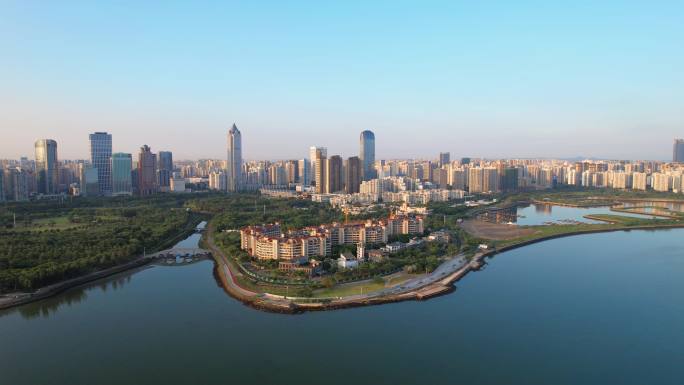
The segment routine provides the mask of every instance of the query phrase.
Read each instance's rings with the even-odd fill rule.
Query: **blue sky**
[[[378,158],[435,156],[440,151],[451,151],[453,157],[554,157],[588,156],[618,158],[668,159],[673,137],[684,137],[684,2],[576,1],[560,4],[542,1],[438,2],[352,2],[145,2],[78,2],[0,1],[0,132],[0,158],[33,155],[33,140],[44,137],[58,140],[61,158],[86,158],[88,132],[105,130],[113,134],[114,151],[135,152],[141,144],[174,152],[176,158],[224,157],[226,131],[235,120],[242,132],[245,158],[302,158],[310,145],[327,145],[330,154],[357,155],[359,134],[364,128],[375,131]]]

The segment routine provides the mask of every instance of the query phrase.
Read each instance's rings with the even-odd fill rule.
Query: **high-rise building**
[[[315,192],[320,194],[323,193],[327,193],[326,188],[326,164],[327,158],[324,154],[325,149],[319,148],[315,151],[314,161],[315,167]]]
[[[0,169],[0,202],[4,202],[6,200],[5,195],[5,190],[4,175],[5,173],[3,169],[1,167]]]
[[[361,181],[362,165],[359,157],[354,156],[347,159],[345,163],[345,192],[349,194],[358,193]]]
[[[222,172],[214,172],[210,173],[209,178],[209,188],[213,190],[217,190],[224,191],[227,189],[227,183],[226,176],[225,172],[221,171]]]
[[[450,162],[450,153],[448,152],[440,152],[439,157],[439,166],[440,168],[445,166],[449,164]]]
[[[483,170],[483,192],[499,192],[499,175],[497,167],[485,167]]]
[[[227,167],[226,171],[227,185],[227,190],[231,192],[239,191],[241,186],[242,172],[242,159],[241,138],[241,134],[234,123],[230,129],[229,129],[227,137]]]
[[[647,174],[643,172],[634,172],[632,175],[632,189],[639,190],[646,190],[647,188]]]
[[[316,155],[317,151],[321,151],[320,152],[324,158],[327,158],[327,148],[325,147],[311,146],[309,149],[310,174],[310,182],[315,185],[316,181]]]
[[[363,180],[369,180],[375,178],[375,171],[374,167],[375,159],[375,137],[373,131],[366,130],[360,133],[360,159],[362,163],[363,170],[363,174],[362,176]]]
[[[110,196],[112,193],[112,172],[111,167],[112,145],[112,136],[106,132],[96,132],[89,135],[91,160],[92,167],[97,170],[98,189],[100,195]]]
[[[675,162],[684,163],[684,139],[675,139],[674,141],[673,152],[673,162]]]
[[[516,191],[518,188],[518,168],[505,168],[503,174],[501,178],[501,190],[508,192]]]
[[[473,167],[468,170],[468,191],[471,193],[481,192],[485,191],[484,189],[483,174],[483,169],[478,167]]]
[[[310,161],[307,159],[298,160],[298,164],[299,172],[298,171],[299,178],[298,182],[303,186],[309,186],[311,183],[311,170]]]
[[[37,192],[43,194],[56,194],[58,191],[58,177],[57,142],[50,139],[42,139],[35,142],[36,173],[37,177]]]
[[[173,171],[173,163],[172,152],[168,151],[159,151],[158,156],[158,163],[157,161],[158,170],[157,171],[158,183],[161,189],[166,190],[170,187],[170,181]]]
[[[0,174],[4,174],[2,175],[3,194],[6,201],[21,201],[28,200],[29,194],[29,173],[20,167],[15,167],[13,168],[9,168],[4,171],[0,170]]]
[[[327,159],[325,163],[326,167],[325,171],[326,177],[326,193],[333,193],[338,192],[342,190],[343,178],[343,163],[342,158],[338,155],[334,155]]]
[[[451,168],[450,174],[450,178],[448,184],[454,189],[461,190],[465,190],[467,175],[464,169],[460,168]]]
[[[137,191],[139,196],[145,196],[153,194],[157,192],[158,188],[156,170],[157,169],[156,162],[156,157],[154,153],[152,153],[150,147],[145,144],[140,150],[138,157],[137,177],[138,177],[138,187]]]
[[[132,155],[127,153],[114,153],[112,156],[112,195],[116,196],[123,195],[132,195]]]
[[[89,165],[81,164],[82,169],[81,174],[80,182],[81,190],[81,195],[86,196],[94,196],[101,195],[100,188],[99,178],[99,174],[98,169]]]

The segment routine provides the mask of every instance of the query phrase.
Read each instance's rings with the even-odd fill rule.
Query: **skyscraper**
[[[327,158],[324,154],[325,149],[321,148],[316,148],[315,154],[313,163],[315,164],[315,192],[320,194],[321,193],[327,193],[326,188],[326,162]]]
[[[165,189],[170,187],[170,181],[173,171],[173,163],[172,152],[168,151],[160,151],[158,154],[158,183],[161,189]]]
[[[504,171],[501,180],[502,182],[500,187],[503,191],[510,192],[518,190],[518,179],[519,169],[517,168],[508,167],[504,169]]]
[[[327,148],[325,147],[311,146],[309,150],[310,172],[311,173],[310,178],[310,182],[314,184],[316,183],[316,152],[320,150],[321,153],[324,158],[327,158]]]
[[[4,176],[4,172],[1,167],[0,170],[0,202],[4,202],[6,200],[5,195],[5,189]]]
[[[227,139],[227,167],[226,171],[227,185],[227,190],[231,192],[239,191],[241,186],[242,170],[241,134],[234,123],[233,126],[229,129]]]
[[[89,135],[90,143],[91,164],[93,168],[97,169],[98,190],[100,195],[110,196],[112,193],[112,176],[111,167],[112,145],[112,135],[105,132],[96,132]]]
[[[674,141],[673,152],[673,162],[675,162],[684,163],[684,139],[675,139]]]
[[[116,196],[125,195],[132,195],[132,155],[127,153],[114,153],[112,156],[112,195]]]
[[[497,167],[484,167],[483,170],[483,183],[482,192],[499,192],[499,175]]]
[[[90,166],[92,165],[81,164],[80,176],[81,195],[86,196],[94,196],[101,195],[100,188],[98,170],[97,168]]]
[[[448,152],[440,152],[439,157],[439,166],[440,168],[445,166],[449,164],[450,162],[450,153]]]
[[[345,192],[349,194],[355,193],[359,193],[359,188],[361,181],[361,175],[362,171],[360,157],[354,156],[347,159],[345,167]]]
[[[309,186],[311,183],[311,176],[310,163],[309,159],[302,159],[298,161],[298,166],[299,170],[298,174],[299,178],[298,182],[303,186]]]
[[[338,155],[334,155],[326,160],[325,165],[326,182],[325,193],[334,193],[342,190],[343,185],[342,171],[343,163],[342,158]]]
[[[145,144],[140,150],[138,158],[138,195],[145,196],[153,194],[157,192],[158,188],[156,172],[156,157],[154,153],[152,153],[150,147]]]
[[[483,169],[479,167],[473,167],[468,169],[468,190],[470,193],[483,192],[484,190],[483,173]]]
[[[366,130],[360,133],[360,159],[362,163],[363,170],[363,174],[362,176],[363,180],[367,180],[375,178],[375,172],[374,168],[375,158],[375,138],[374,133],[368,130]]]
[[[0,170],[0,174],[4,174],[3,179],[4,198],[8,201],[20,201],[27,200],[29,195],[28,191],[29,179],[29,173],[20,167],[5,169],[4,171]]]
[[[57,142],[50,139],[42,139],[35,142],[36,173],[37,177],[37,192],[43,194],[54,194],[58,192],[58,174],[57,147]]]

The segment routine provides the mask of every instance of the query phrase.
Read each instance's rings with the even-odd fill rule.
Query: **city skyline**
[[[433,160],[440,162],[443,155],[453,155],[455,160],[462,157],[477,159],[543,159],[574,160],[626,160],[659,161],[665,162],[673,161],[678,148],[682,148],[681,144],[684,140],[679,137],[672,138],[663,154],[658,158],[613,158],[609,157],[576,155],[572,156],[541,156],[537,157],[529,156],[480,156],[469,153],[458,154],[451,151],[441,151],[439,144],[435,144],[434,149],[423,156],[407,156],[391,157],[375,156],[375,136],[372,130],[363,130],[361,136],[368,132],[372,135],[373,155],[373,160],[391,160],[400,159]],[[274,161],[307,159],[313,161],[313,148],[320,148],[327,150],[328,146],[312,145],[305,148],[302,155],[293,157],[279,156],[275,154],[262,158],[245,157],[241,149],[241,162],[260,161]],[[361,145],[354,150],[352,149],[347,152],[336,150],[340,148],[351,147],[348,143],[335,143],[334,152],[345,158],[360,156],[363,151],[363,139],[356,139]],[[62,155],[62,143],[58,140],[51,137],[46,140],[52,140],[60,144],[59,158],[66,160],[86,160],[92,163],[92,138],[87,141],[88,145],[87,153],[82,156],[72,157]],[[226,159],[224,145],[223,154],[213,157],[207,156],[194,158],[176,157],[178,161],[193,161],[203,159]],[[123,151],[117,148],[114,144],[113,134],[105,132],[95,132],[95,134],[108,134],[111,143],[110,154],[116,152],[133,154],[137,151]],[[0,159],[9,159],[32,158],[33,154],[26,154],[14,157],[8,156],[0,156]],[[160,151],[161,154],[176,153],[174,149]],[[151,142],[155,146],[159,146],[159,140]],[[31,151],[35,151],[35,139]],[[92,137],[93,132],[89,132],[87,136]],[[140,144],[135,148],[140,149]],[[673,142],[675,149],[673,153]],[[311,170],[313,174],[313,165]]]
[[[34,138],[56,139],[63,159],[87,158],[86,135],[97,130],[115,133],[114,150],[133,154],[142,143],[152,143],[175,152],[177,159],[223,158],[222,136],[227,122],[236,121],[245,129],[245,159],[303,159],[309,146],[326,146],[345,157],[357,155],[354,137],[367,128],[383,139],[376,149],[378,158],[426,157],[437,151],[448,151],[457,156],[521,158],[582,157],[667,160],[671,139],[683,136],[684,118],[679,101],[684,99],[684,58],[680,46],[682,8],[676,3],[620,5],[620,13],[609,3],[592,4],[590,13],[583,5],[539,7],[529,3],[469,4],[434,3],[428,6],[341,3],[324,6],[313,3],[272,4],[267,8],[243,3],[190,8],[169,4],[163,9],[143,3],[134,9],[116,4],[32,4],[18,2],[6,4],[0,19],[0,46],[5,54],[0,75],[0,130],[13,140],[0,142],[0,158],[16,158],[31,155]],[[117,15],[115,24],[108,16]]]

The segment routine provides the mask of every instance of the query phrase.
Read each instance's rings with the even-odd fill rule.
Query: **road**
[[[341,300],[355,300],[401,294],[417,290],[424,287],[437,282],[465,267],[469,263],[464,254],[460,254],[448,260],[439,265],[433,272],[425,276],[414,278],[394,287],[383,289],[365,294],[350,296],[341,298]]]

